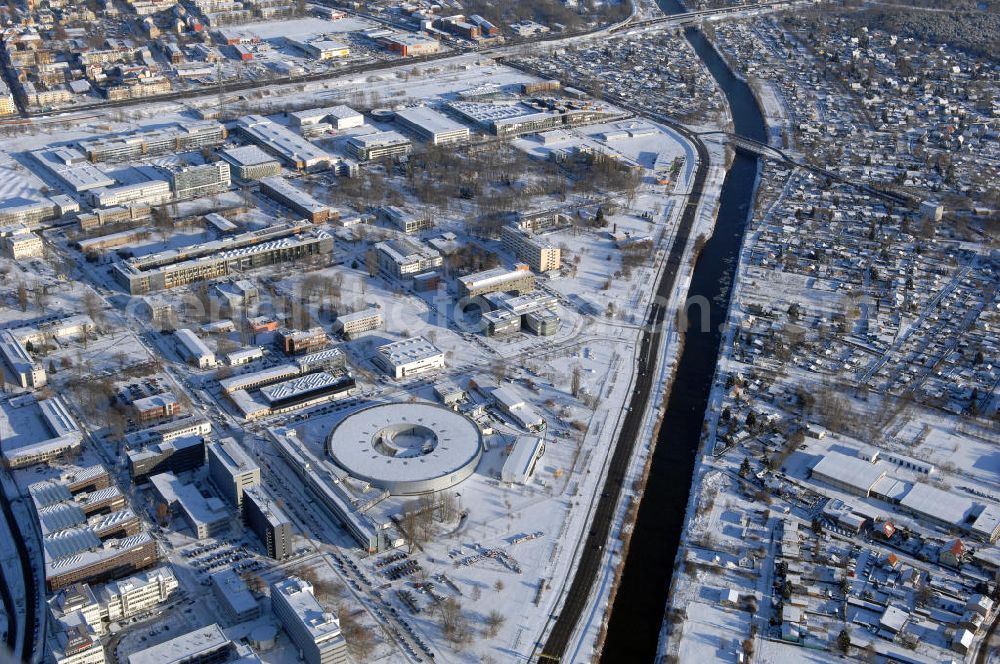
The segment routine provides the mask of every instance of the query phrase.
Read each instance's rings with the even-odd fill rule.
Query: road
[[[604,547],[609,535],[626,474],[643,426],[663,339],[663,324],[667,311],[666,305],[680,274],[689,237],[695,221],[709,166],[709,155],[706,147],[698,137],[683,126],[671,123],[672,128],[693,144],[698,152],[698,164],[689,198],[682,214],[675,238],[670,248],[640,342],[637,364],[637,375],[632,396],[616,441],[610,464],[597,502],[588,536],[580,552],[577,568],[561,609],[555,619],[539,657],[539,661],[559,661],[564,654],[597,581],[604,557]]]

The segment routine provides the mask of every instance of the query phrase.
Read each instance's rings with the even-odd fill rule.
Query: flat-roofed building
[[[261,612],[259,603],[242,578],[231,569],[224,569],[219,572],[212,574],[211,583],[213,594],[228,620],[232,624],[253,620],[260,616]]]
[[[491,391],[490,395],[498,409],[511,418],[515,423],[524,428],[533,431],[539,431],[545,428],[545,422],[540,413],[529,403],[512,386],[502,386]]]
[[[46,579],[49,590],[55,591],[80,582],[92,583],[106,581],[139,571],[156,563],[158,559],[157,542],[145,532],[123,538],[103,542],[89,531],[78,529],[59,534],[62,547],[56,546],[54,541],[52,547],[46,546]]]
[[[245,495],[243,515],[246,523],[264,545],[268,556],[280,560],[284,559],[292,555],[294,548],[292,524],[288,516],[262,486],[245,489]]]
[[[837,452],[827,452],[811,470],[812,478],[854,495],[869,496],[875,484],[886,476],[888,469],[886,465],[880,462],[873,463],[854,456],[850,456]]]
[[[299,354],[313,352],[330,344],[329,336],[322,327],[317,326],[306,330],[292,330],[286,328],[278,331],[279,341],[285,353],[290,354]]]
[[[262,178],[260,184],[262,193],[288,207],[313,223],[325,223],[331,218],[331,208],[327,205],[321,203],[308,193],[296,187],[284,178],[275,176]]]
[[[553,242],[532,234],[528,231],[514,226],[503,226],[501,233],[502,244],[504,249],[514,254],[518,260],[528,264],[536,272],[546,272],[559,269],[561,262],[561,248]]]
[[[401,126],[411,131],[421,138],[435,145],[443,145],[464,142],[469,139],[470,133],[467,127],[428,107],[420,106],[401,109],[395,112],[396,122]]]
[[[242,509],[244,492],[247,488],[259,485],[261,481],[260,468],[238,443],[234,438],[226,438],[216,442],[212,442],[207,445],[209,475],[213,483],[223,496],[237,509]]]
[[[382,42],[391,51],[399,53],[403,57],[414,57],[436,53],[440,50],[440,43],[435,39],[425,34],[395,33],[382,38]]]
[[[94,205],[100,207],[107,207],[125,205],[149,205],[154,206],[170,201],[172,197],[170,182],[164,180],[148,180],[143,182],[109,187],[91,192],[90,196]]]
[[[235,176],[242,180],[258,180],[265,177],[281,175],[281,163],[274,157],[255,145],[248,145],[224,150],[220,152],[221,158],[228,162],[235,171]]]
[[[221,145],[227,137],[227,131],[224,125],[214,120],[192,121],[176,126],[138,132],[127,135],[110,135],[106,137],[80,141],[79,145],[84,150],[91,161],[113,161],[187,151],[209,146]]]
[[[41,237],[30,232],[27,228],[23,227],[13,232],[5,235],[3,239],[5,249],[9,257],[15,260],[21,260],[29,258],[42,257],[44,254],[44,246]]]
[[[410,278],[416,275],[438,269],[443,265],[443,258],[438,251],[427,246],[418,241],[402,238],[376,243],[375,248],[379,268],[382,273],[399,281]]]
[[[229,661],[237,654],[237,647],[223,632],[216,623],[180,635],[172,639],[129,655],[126,660],[126,664],[215,664]]]
[[[138,417],[138,422],[148,422],[168,417],[177,414],[182,410],[179,402],[172,392],[164,392],[162,393],[138,399],[132,402],[132,408]]]
[[[141,450],[130,450],[126,453],[131,477],[136,484],[145,482],[150,476],[166,472],[180,473],[197,468],[204,464],[205,452],[204,440],[196,435],[149,445]]]
[[[385,157],[394,157],[408,155],[413,147],[411,141],[400,133],[393,131],[380,131],[371,133],[349,137],[346,143],[346,151],[353,157],[361,161],[366,161],[378,159]]]
[[[347,664],[348,659],[346,641],[341,633],[339,619],[332,613],[324,610],[313,594],[312,584],[296,577],[289,577],[271,585],[272,608],[292,640],[299,649],[306,664]]]
[[[444,353],[430,342],[422,337],[417,337],[409,339],[391,343],[378,347],[374,358],[375,362],[393,378],[400,379],[424,373],[445,367]]]
[[[219,193],[229,190],[231,184],[230,165],[225,161],[219,161],[196,166],[186,166],[170,171],[171,188],[176,199],[181,199],[195,198]]]
[[[433,227],[433,223],[429,215],[425,214],[417,214],[408,209],[390,205],[379,207],[377,214],[379,219],[392,225],[403,232],[408,234],[423,230],[429,229]]]
[[[151,476],[150,481],[159,500],[171,510],[179,513],[192,530],[197,540],[212,537],[228,530],[230,523],[231,515],[219,498],[205,496],[192,484],[185,484],[169,471]]]
[[[291,166],[299,170],[327,169],[338,161],[337,157],[329,153],[282,125],[277,124],[265,117],[252,115],[241,118],[237,122],[238,129],[248,140],[285,161]]]
[[[25,389],[36,389],[47,385],[47,375],[43,366],[34,360],[16,336],[9,330],[0,330],[0,349],[6,364],[10,371],[4,371],[5,379]]]
[[[295,261],[319,255],[331,255],[333,250],[333,237],[323,229],[318,229],[304,221],[295,223],[281,224],[180,249],[172,249],[115,263],[112,268],[113,277],[132,294],[142,294],[176,287],[199,281],[230,276],[234,273],[280,263]]]
[[[44,168],[68,188],[79,194],[93,190],[113,186],[116,181],[87,160],[86,156],[76,149],[66,146],[57,148],[36,150],[31,153],[33,158]]]
[[[370,308],[338,317],[335,323],[335,325],[347,339],[353,339],[367,332],[380,329],[384,324],[380,308],[371,307]]]
[[[513,270],[502,267],[494,268],[458,278],[458,294],[460,298],[472,298],[492,293],[513,293],[523,294],[535,289],[535,277],[526,264],[517,264]]]
[[[164,566],[151,570],[147,570],[119,580],[110,582],[101,587],[98,592],[98,598],[102,619],[111,622],[117,622],[139,614],[168,600],[173,592],[179,587],[178,580],[169,567]]]

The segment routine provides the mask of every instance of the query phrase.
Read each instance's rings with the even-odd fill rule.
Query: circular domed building
[[[447,489],[463,481],[473,473],[482,455],[482,435],[477,425],[465,416],[443,407],[427,403],[393,403],[372,406],[350,414],[333,429],[328,440],[328,448],[333,461],[351,476],[385,489],[392,495],[415,495]]]

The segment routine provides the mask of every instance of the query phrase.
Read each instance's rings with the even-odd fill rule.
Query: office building
[[[368,331],[379,329],[383,326],[384,322],[381,314],[381,310],[375,307],[370,308],[338,317],[335,323],[335,327],[339,329],[346,339],[354,339]]]
[[[69,213],[80,211],[79,203],[69,196],[63,195],[57,195],[35,202],[0,206],[0,227],[21,225],[33,227],[43,222],[57,219]]]
[[[11,468],[20,468],[42,463],[47,463],[73,450],[79,450],[82,445],[83,434],[59,396],[37,401],[41,418],[50,437],[39,441],[23,444],[10,440],[4,441],[2,453],[7,466]]]
[[[211,575],[211,586],[213,594],[229,623],[234,624],[253,620],[260,616],[261,612],[259,603],[242,578],[231,569],[225,568]]]
[[[247,525],[264,545],[268,556],[277,560],[281,560],[291,556],[294,550],[293,530],[290,519],[269,494],[262,486],[258,486],[244,490],[244,505],[243,514],[244,520]]]
[[[226,438],[220,441],[209,443],[207,447],[208,456],[209,476],[212,482],[227,501],[238,509],[242,509],[244,490],[259,485],[261,481],[260,468],[233,438]]]
[[[330,340],[323,328],[318,326],[305,330],[293,330],[285,328],[278,331],[278,340],[285,353],[290,355],[314,352],[329,345]]]
[[[148,180],[143,182],[104,188],[96,190],[90,193],[91,201],[95,207],[106,207],[126,205],[146,205],[155,206],[170,201],[172,196],[170,183],[165,180]]]
[[[391,343],[378,347],[374,359],[377,364],[393,378],[400,379],[428,372],[436,369],[445,368],[444,353],[421,336],[409,339]]]
[[[47,375],[43,366],[34,360],[11,330],[0,330],[0,350],[9,371],[4,371],[4,379],[24,389],[37,389],[46,385],[47,381]]]
[[[524,326],[538,336],[551,336],[557,333],[560,323],[560,319],[557,313],[550,309],[543,309],[530,312],[524,315]]]
[[[192,121],[173,127],[138,132],[124,136],[112,135],[102,138],[80,141],[79,145],[91,162],[108,161],[115,161],[195,150],[205,147],[214,147],[222,144],[228,135],[224,125],[214,120]]]
[[[142,613],[168,600],[173,592],[179,587],[178,580],[169,567],[164,566],[151,570],[143,571],[128,577],[107,583],[98,590],[97,596],[102,618],[109,622],[118,622]]]
[[[396,228],[408,234],[414,233],[418,231],[432,228],[433,224],[431,219],[427,214],[419,215],[407,209],[389,205],[379,207],[377,213],[379,220],[390,224]]]
[[[322,229],[314,229],[305,222],[275,225],[275,226],[180,249],[175,249],[117,262],[112,266],[112,273],[116,280],[132,294],[142,294],[172,288],[207,279],[226,277],[237,271],[242,272],[251,269],[318,256],[331,256],[333,249],[333,237]]]
[[[341,633],[339,619],[332,613],[325,611],[314,596],[311,584],[297,577],[289,577],[271,585],[272,609],[301,653],[306,664],[347,664],[347,648],[345,639]]]
[[[181,405],[171,391],[162,393],[138,399],[132,402],[132,408],[136,415],[140,423],[149,422],[172,416],[181,412]]]
[[[230,661],[237,655],[237,647],[223,632],[216,623],[186,633],[164,642],[134,653],[127,657],[124,664],[219,664]]]
[[[88,529],[75,529],[58,534],[45,544],[45,569],[47,586],[52,592],[80,582],[91,583],[106,581],[139,571],[156,563],[158,559],[157,543],[144,531],[128,537],[103,541]]]
[[[559,269],[561,262],[561,252],[559,247],[554,243],[515,226],[503,226],[501,233],[502,245],[506,251],[513,253],[518,260],[528,264],[531,269],[537,272],[546,272]]]
[[[387,157],[392,158],[409,154],[412,148],[412,142],[400,133],[393,131],[381,131],[367,134],[352,136],[346,141],[346,151],[353,157],[361,161],[368,161]]]
[[[435,145],[442,145],[463,142],[469,139],[470,133],[467,127],[428,107],[420,106],[407,108],[396,111],[395,117],[397,124],[411,131],[419,137]]]
[[[379,270],[385,275],[399,281],[440,268],[443,264],[443,259],[440,253],[436,250],[426,246],[418,241],[403,238],[376,243],[375,248]]]
[[[265,177],[281,175],[281,163],[274,157],[255,145],[224,149],[220,154],[221,158],[230,164],[231,168],[235,170],[235,176],[242,180],[258,180]]]
[[[261,192],[276,201],[286,206],[303,217],[314,223],[325,223],[330,219],[331,211],[329,206],[321,203],[308,193],[296,187],[284,178],[276,176],[261,178],[260,183]]]
[[[460,298],[472,298],[492,293],[510,293],[515,292],[519,294],[526,293],[535,289],[535,277],[526,264],[517,264],[513,270],[502,267],[494,268],[458,278],[458,294]]]
[[[204,440],[198,436],[189,436],[152,444],[141,450],[128,450],[127,455],[130,474],[134,482],[138,484],[146,481],[150,476],[166,472],[179,473],[197,468],[204,464],[205,452]]]
[[[171,188],[176,199],[185,199],[201,197],[228,191],[231,183],[229,163],[224,160],[198,166],[187,166],[170,171]]]
[[[3,240],[5,251],[10,258],[17,260],[40,257],[44,256],[44,246],[41,237],[31,232],[25,227],[21,226],[4,235]]]
[[[182,482],[171,471],[150,476],[149,480],[159,501],[167,506],[171,512],[179,514],[192,530],[195,538],[202,539],[216,536],[229,530],[231,515],[220,499],[213,497],[205,497],[195,485]]]

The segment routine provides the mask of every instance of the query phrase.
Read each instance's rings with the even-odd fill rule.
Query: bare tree
[[[499,632],[506,620],[505,616],[498,609],[492,609],[486,618],[486,633],[489,639],[495,637]]]

